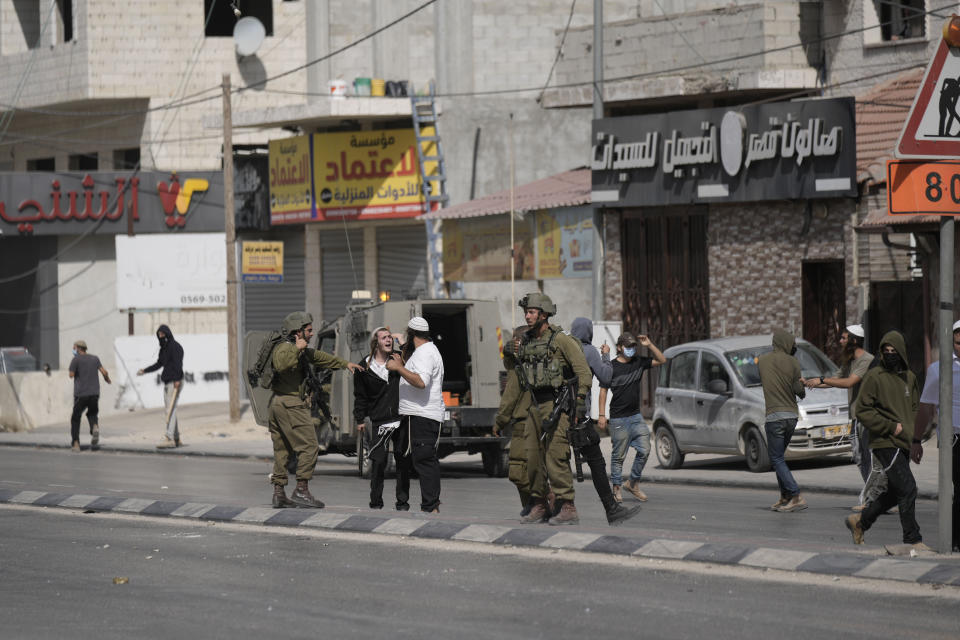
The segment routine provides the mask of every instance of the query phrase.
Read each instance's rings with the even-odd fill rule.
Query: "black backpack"
[[[272,354],[275,347],[284,340],[283,332],[275,330],[268,334],[261,344],[258,352],[257,359],[253,367],[248,370],[247,374],[251,387],[259,386],[265,389],[271,388],[274,371],[272,365]]]

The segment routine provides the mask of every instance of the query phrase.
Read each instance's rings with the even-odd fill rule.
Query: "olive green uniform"
[[[319,449],[316,432],[310,412],[310,408],[305,398],[304,375],[299,362],[299,351],[293,343],[282,342],[273,350],[272,363],[274,374],[271,387],[274,394],[270,402],[269,415],[269,427],[274,449],[274,467],[271,480],[274,485],[286,486],[288,479],[287,464],[290,454],[297,453],[297,464],[296,479],[305,481],[311,479]],[[319,350],[305,349],[305,361],[327,369],[342,369],[347,367],[347,361]]]
[[[517,355],[533,394],[540,398],[537,408],[532,406],[531,392],[522,392],[514,407],[513,413],[515,434],[518,428],[523,430],[522,440],[525,444],[524,451],[516,455],[525,457],[527,483],[531,497],[543,499],[551,489],[558,500],[574,501],[573,477],[569,462],[571,454],[567,436],[569,418],[566,414],[562,415],[552,436],[545,441],[541,441],[541,425],[548,417],[553,407],[551,396],[559,392],[566,379],[576,376],[578,380],[577,410],[582,410],[593,377],[581,348],[575,339],[564,333],[559,326],[549,325],[541,336],[522,343]],[[514,454],[511,442],[511,471],[514,475]],[[517,490],[522,491],[522,478]]]
[[[495,423],[502,434],[510,428],[509,464],[508,477],[518,490],[522,503],[526,504],[531,494],[530,478],[528,472],[528,452],[532,444],[536,453],[536,444],[528,442],[528,437],[534,433],[532,429],[527,429],[526,424],[528,402],[521,407],[519,400],[523,394],[519,382],[515,368],[516,358],[511,354],[505,352],[503,357],[506,370],[506,381]]]

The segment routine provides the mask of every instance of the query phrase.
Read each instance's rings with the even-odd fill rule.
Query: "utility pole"
[[[231,422],[237,422],[240,418],[239,395],[239,381],[240,361],[237,326],[237,308],[238,304],[237,285],[234,197],[232,137],[231,88],[230,75],[226,72],[222,77],[223,107],[223,157],[224,203],[227,280],[228,359],[229,413]]]
[[[594,202],[593,215],[593,276],[592,315],[594,321],[604,320],[605,295],[604,252],[603,240],[601,234],[604,222],[602,208]],[[603,21],[602,0],[594,0],[593,17],[593,119],[598,120],[604,118],[603,93]]]
[[[940,280],[938,330],[940,378],[939,382],[938,429],[939,462],[938,487],[938,552],[950,555],[952,546],[952,531],[953,473],[951,453],[953,449],[954,430],[951,426],[953,417],[953,379],[952,372],[954,307],[953,303],[955,256],[955,221],[953,216],[942,216],[940,227]]]

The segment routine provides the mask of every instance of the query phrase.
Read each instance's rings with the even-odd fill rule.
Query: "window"
[[[706,392],[709,382],[716,380],[721,380],[726,383],[728,390],[731,386],[729,377],[726,368],[718,357],[713,354],[708,352],[704,352],[701,361],[699,390]]]
[[[698,351],[691,351],[681,353],[673,357],[670,361],[669,387],[677,389],[696,389],[696,379],[695,374]]]
[[[49,158],[40,158],[29,160],[27,162],[27,171],[36,172],[50,172],[55,171],[55,159],[51,157]]]
[[[57,5],[59,21],[58,25],[60,28],[59,32],[62,37],[59,39],[63,42],[69,42],[73,40],[73,4],[72,0],[57,0]]]
[[[926,13],[925,0],[872,0],[872,2],[864,2],[864,44],[876,44],[911,39],[922,38],[926,36]]]
[[[118,149],[113,151],[113,166],[116,171],[134,170],[140,161],[140,148],[130,148],[128,149]]]
[[[255,17],[263,24],[267,36],[273,36],[272,13],[272,0],[210,0],[204,0],[205,36],[210,37],[232,37],[234,27],[239,19],[234,12],[234,6],[240,11],[240,17]]]
[[[68,157],[68,170],[73,171],[98,171],[98,157],[96,152],[93,152],[85,154],[73,154]]]

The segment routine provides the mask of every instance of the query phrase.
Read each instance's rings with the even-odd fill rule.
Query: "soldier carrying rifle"
[[[549,324],[548,318],[556,313],[556,307],[548,296],[535,291],[520,299],[519,304],[524,310],[527,330],[522,337],[505,345],[505,354],[516,360],[516,381],[522,394],[513,409],[515,443],[519,429],[523,452],[515,454],[511,443],[510,479],[517,485],[523,501],[529,491],[528,512],[520,519],[524,523],[548,522],[553,525],[576,524],[579,520],[574,502],[573,475],[570,466],[570,447],[568,439],[569,414],[557,403],[568,380],[576,379],[575,416],[582,417],[585,413],[585,395],[590,389],[591,373],[580,346],[557,326]],[[546,500],[551,488],[559,503],[559,509],[554,516]],[[502,426],[502,416],[497,422]]]

